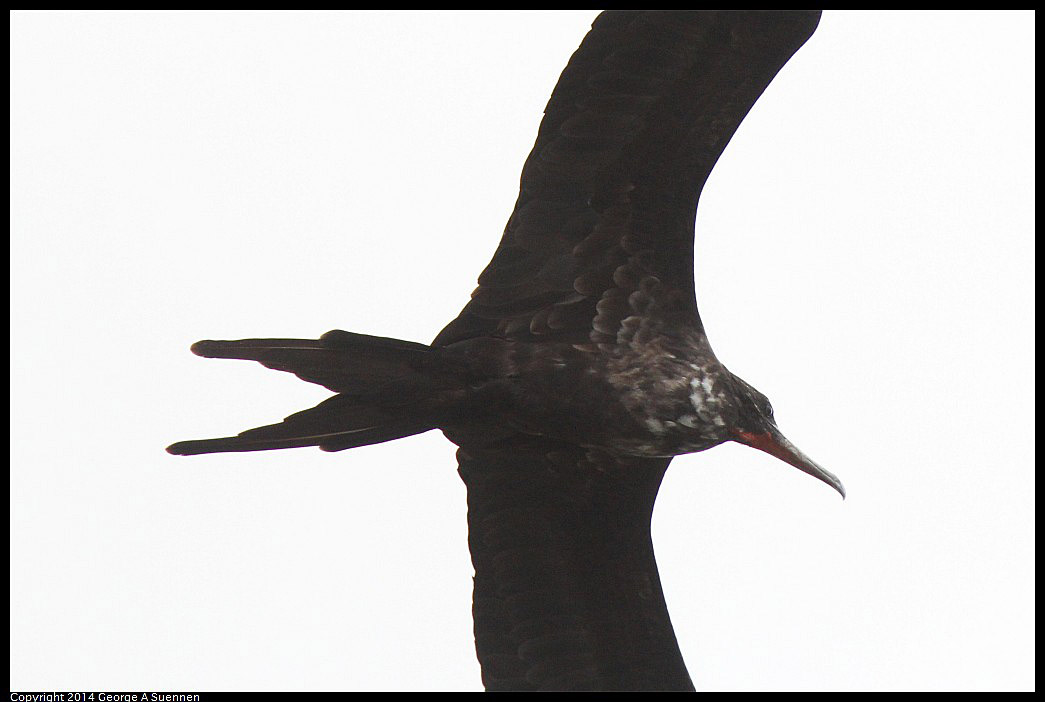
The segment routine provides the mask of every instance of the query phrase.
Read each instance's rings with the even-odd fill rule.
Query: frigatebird
[[[467,487],[469,544],[475,570],[473,604],[476,650],[487,690],[693,690],[664,602],[650,535],[653,504],[671,457],[734,441],[765,451],[845,493],[839,480],[799,451],[779,432],[768,398],[728,370],[713,354],[698,313],[694,290],[693,240],[697,200],[713,166],[758,96],[819,25],[820,11],[610,11],[600,14],[559,78],[522,172],[519,197],[491,261],[480,276],[470,301],[430,345],[336,330],[314,340],[272,338],[197,342],[191,350],[203,357],[253,360],[325,387],[337,394],[284,420],[230,437],[176,443],[167,450],[180,455],[314,446],[333,452],[439,429],[458,447],[459,472]]]

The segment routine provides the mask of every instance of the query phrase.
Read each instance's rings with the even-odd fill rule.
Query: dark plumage
[[[816,29],[820,11],[614,11],[601,14],[563,72],[547,107],[533,151],[524,165],[519,198],[497,249],[469,303],[429,346],[335,330],[316,340],[276,339],[198,342],[192,350],[203,357],[253,359],[339,393],[316,407],[234,437],[176,443],[167,450],[179,454],[316,446],[333,451],[395,439],[438,427],[459,447],[460,473],[468,488],[469,545],[476,571],[473,608],[477,651],[487,689],[693,689],[666,611],[650,538],[650,521],[656,494],[672,455],[704,450],[731,439],[764,450],[843,491],[840,482],[793,447],[777,429],[767,398],[723,367],[712,352],[697,311],[693,285],[693,237],[697,199],[710,171],[747,112],[779,70]]]

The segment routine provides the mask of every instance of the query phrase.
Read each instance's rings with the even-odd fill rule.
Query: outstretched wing
[[[467,438],[458,454],[461,475],[468,488],[469,545],[475,570],[473,608],[476,647],[486,690],[693,690],[665,606],[650,536],[650,524],[654,502],[669,459],[617,459],[532,437],[518,437],[482,444]]]
[[[782,66],[812,34],[819,21],[820,11],[610,11],[601,14],[562,74],[548,104],[535,145],[523,168],[520,194],[499,245],[468,305],[439,335],[433,345],[445,345],[480,335],[586,343],[615,343],[627,317],[657,317],[670,324],[700,324],[693,290],[693,234],[697,200],[709,173],[745,115]]]

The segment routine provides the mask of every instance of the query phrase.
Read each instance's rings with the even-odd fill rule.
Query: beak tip
[[[822,473],[814,473],[814,476],[820,479],[838,492],[844,502],[847,495],[846,490],[842,482],[837,477],[822,469],[820,469]]]

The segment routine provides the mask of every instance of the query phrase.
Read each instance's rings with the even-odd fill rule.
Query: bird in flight
[[[469,543],[474,569],[473,615],[477,654],[487,690],[693,690],[664,602],[650,535],[653,504],[671,457],[734,441],[768,453],[844,492],[841,482],[791,444],[778,429],[768,398],[727,369],[713,353],[698,313],[694,290],[693,240],[697,200],[711,170],[742,120],[775,75],[817,28],[820,11],[608,11],[599,15],[557,82],[521,176],[520,193],[497,249],[466,306],[430,345],[336,330],[315,340],[276,338],[196,342],[191,350],[202,357],[253,360],[328,388],[336,395],[285,420],[223,438],[178,442],[167,449],[178,455],[313,447],[336,452],[438,429],[458,447],[459,472],[467,487]]]

